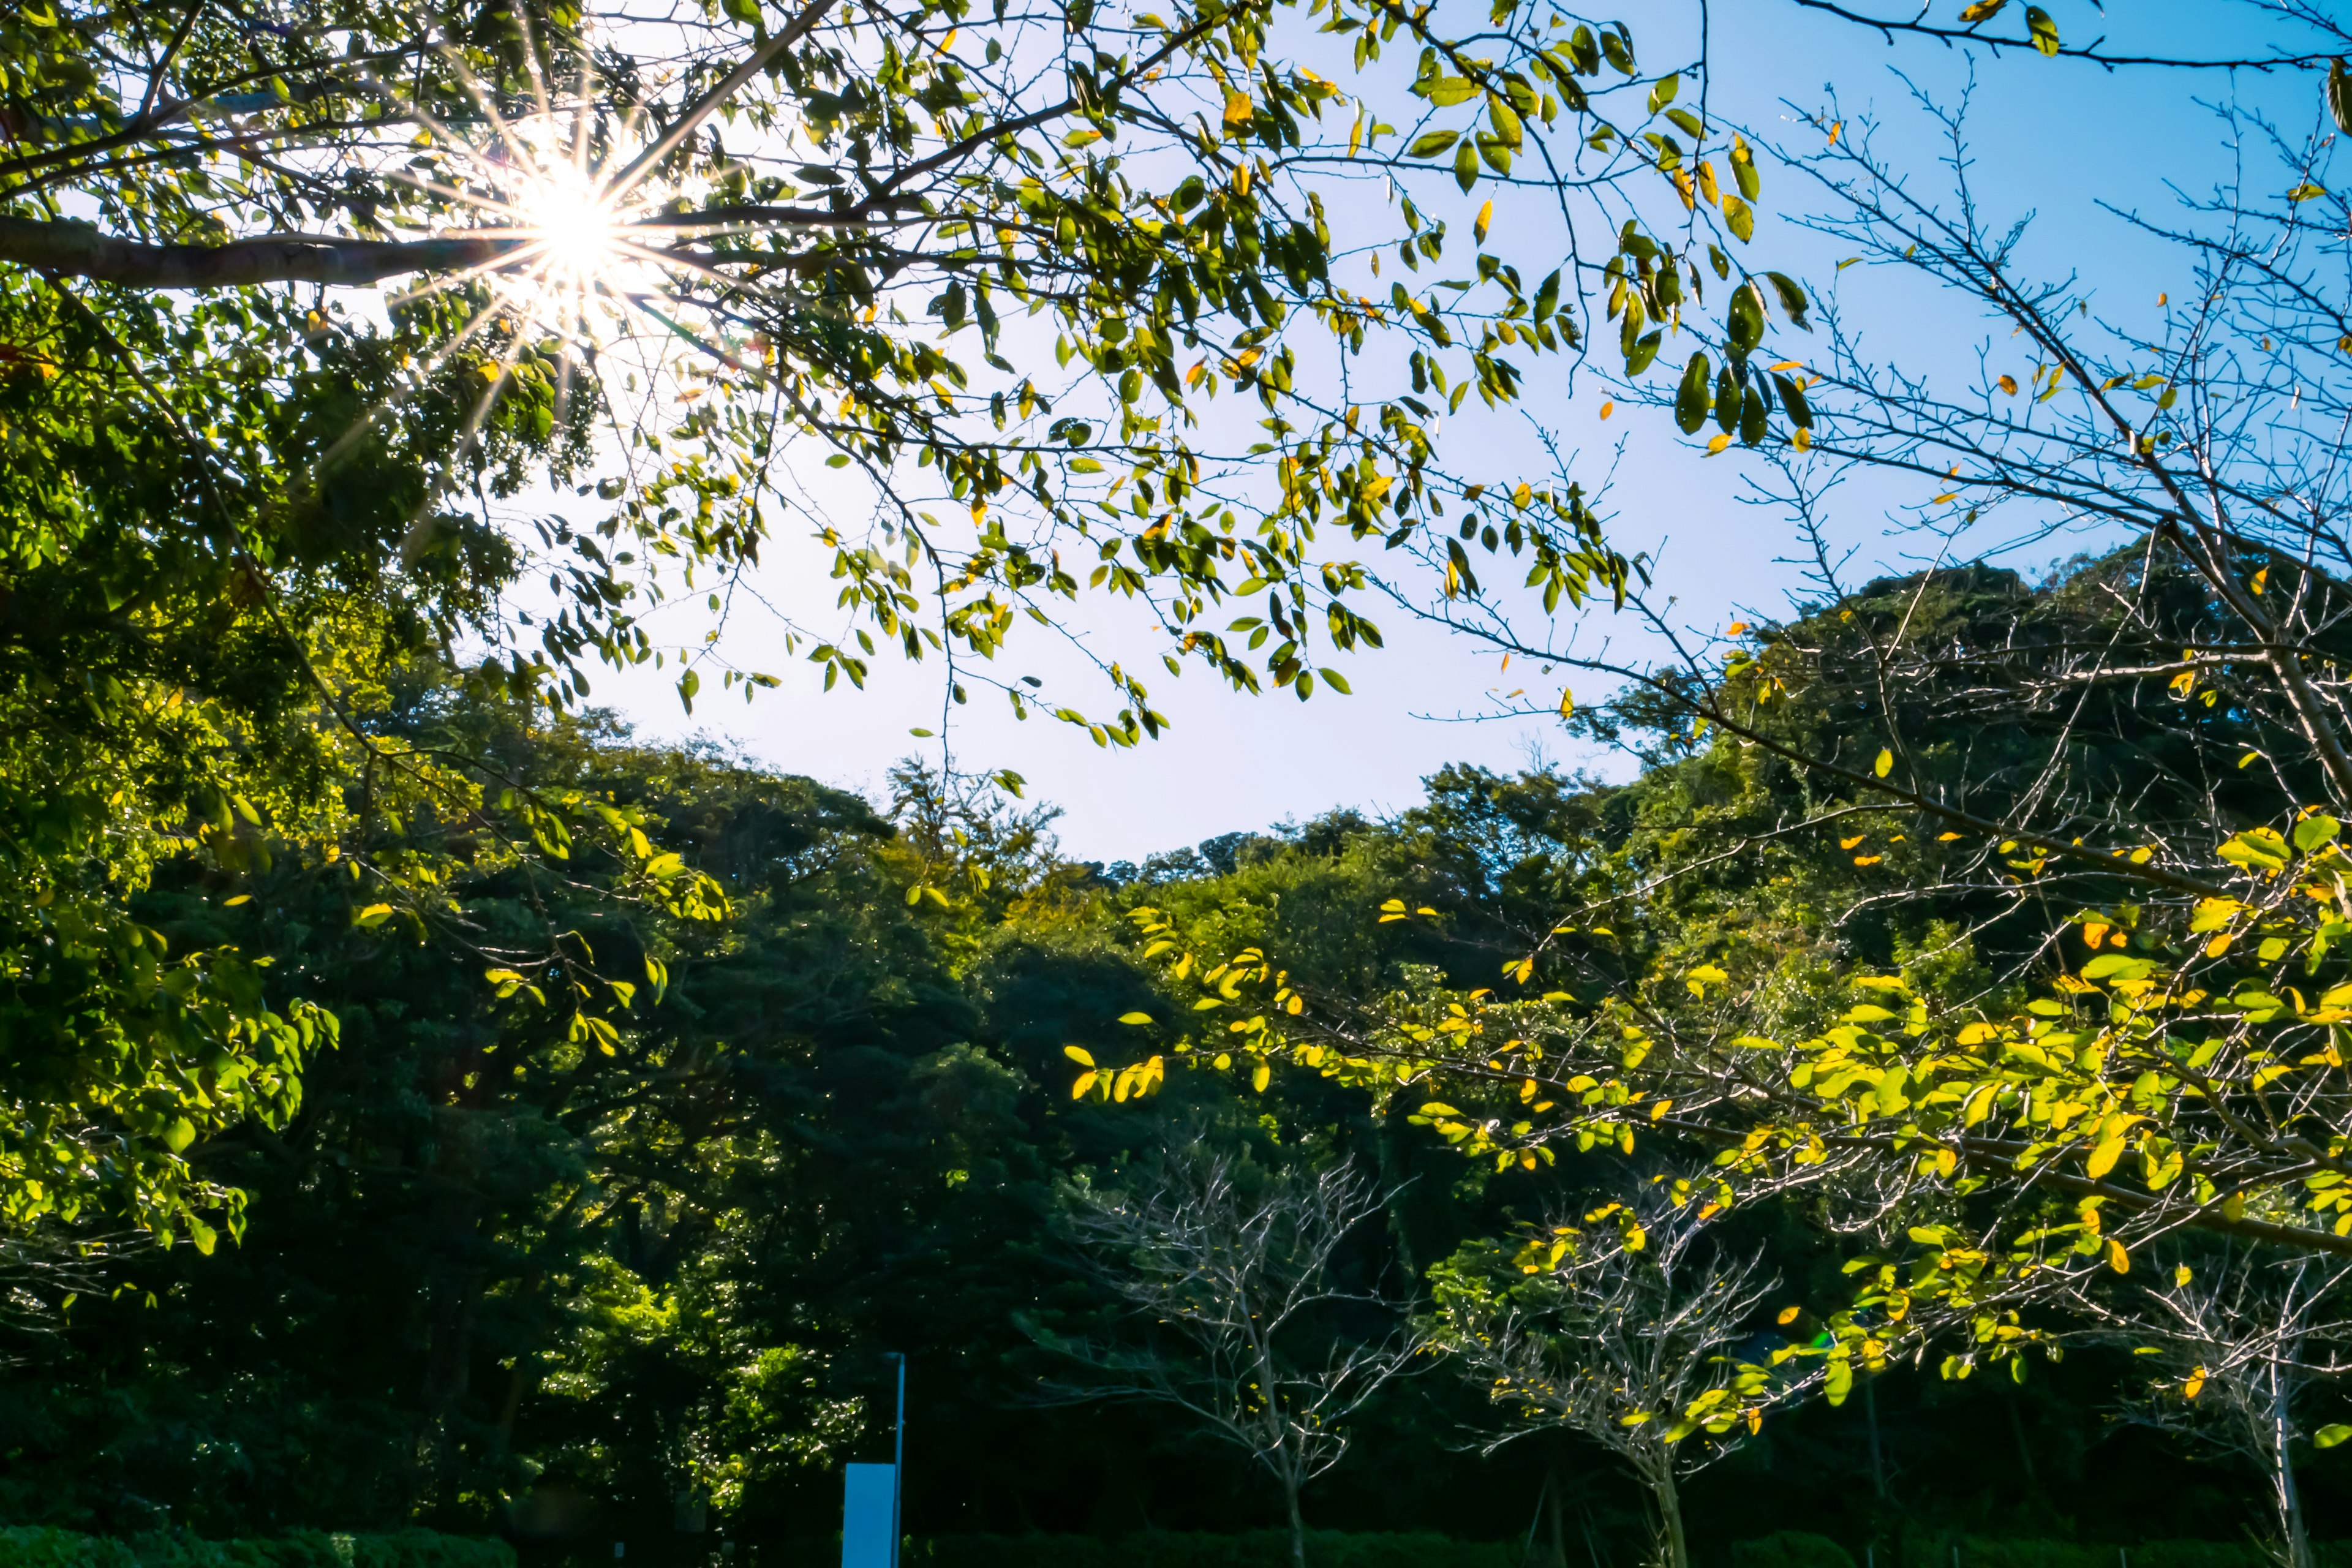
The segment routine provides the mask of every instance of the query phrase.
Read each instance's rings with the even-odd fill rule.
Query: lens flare
[[[557,289],[592,290],[622,258],[622,241],[609,199],[590,179],[560,167],[533,183],[535,187],[518,194],[519,225],[542,252],[544,281]]]

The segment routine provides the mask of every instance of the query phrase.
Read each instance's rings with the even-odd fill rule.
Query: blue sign
[[[889,1464],[852,1464],[845,1466],[841,1568],[896,1568],[896,1519],[897,1466]]]

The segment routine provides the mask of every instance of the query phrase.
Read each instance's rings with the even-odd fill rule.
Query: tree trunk
[[[1867,1440],[1870,1472],[1875,1496],[1882,1502],[1886,1499],[1887,1491],[1882,1453],[1880,1429],[1874,1397],[1874,1374],[1865,1373],[1864,1379],[1864,1405],[1867,1432]]]
[[[1672,1458],[1667,1456],[1652,1477],[1652,1489],[1660,1514],[1663,1568],[1689,1568],[1689,1557],[1678,1493],[1673,1472]]]
[[[2289,1408],[2293,1388],[2285,1370],[2274,1360],[2267,1367],[2272,1400],[2270,1436],[2272,1478],[2285,1568],[2313,1568],[2309,1540],[2293,1467],[2291,1446],[2293,1435]]]
[[[1284,1481],[1293,1564],[1293,1568],[1306,1568],[1307,1559],[1305,1541],[1306,1531],[1299,1500],[1300,1488],[1296,1479],[1285,1475]]]

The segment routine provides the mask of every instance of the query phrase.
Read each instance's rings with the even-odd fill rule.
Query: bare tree
[[[2312,1386],[2348,1369],[2344,1350],[2352,1340],[2352,1319],[2342,1312],[2337,1289],[2352,1273],[2352,1262],[2243,1252],[2200,1274],[2180,1266],[2163,1288],[2142,1289],[2123,1299],[2082,1291],[2074,1303],[2103,1337],[2125,1342],[2157,1360],[2159,1373],[2125,1409],[2126,1419],[2194,1438],[2248,1460],[2265,1478],[2275,1534],[2273,1549],[2284,1568],[2312,1568],[2314,1559],[2294,1468],[2294,1447],[2314,1437],[2305,1407]]]
[[[1810,1389],[1817,1376],[1791,1371],[1780,1377],[1741,1367],[1733,1352],[1751,1332],[1750,1321],[1777,1281],[1762,1273],[1759,1258],[1728,1251],[1710,1233],[1711,1208],[1663,1180],[1649,1186],[1633,1205],[1609,1204],[1585,1216],[1583,1226],[1557,1225],[1529,1236],[1516,1254],[1486,1243],[1440,1267],[1435,1276],[1443,1342],[1469,1378],[1521,1416],[1521,1425],[1487,1443],[1488,1451],[1536,1430],[1564,1429],[1584,1436],[1621,1459],[1639,1481],[1654,1512],[1658,1559],[1664,1568],[1686,1568],[1690,1562],[1680,1502],[1681,1479],[1727,1454],[1759,1425],[1765,1409]]]
[[[1093,1375],[1050,1396],[1067,1400],[1132,1399],[1172,1405],[1194,1417],[1207,1431],[1244,1449],[1281,1487],[1296,1565],[1306,1563],[1302,1489],[1339,1462],[1349,1443],[1347,1422],[1427,1348],[1403,1301],[1371,1285],[1353,1284],[1340,1256],[1350,1237],[1384,1210],[1384,1195],[1347,1163],[1306,1172],[1261,1173],[1240,1156],[1193,1139],[1162,1156],[1143,1195],[1081,1191],[1068,1226],[1101,1279],[1131,1309],[1140,1332],[1126,1343],[1059,1342],[1055,1346],[1086,1363]]]

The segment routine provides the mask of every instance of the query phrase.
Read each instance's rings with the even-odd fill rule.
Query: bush
[[[2276,1568],[2274,1556],[2252,1542],[2169,1540],[2121,1546],[2032,1539],[2000,1539],[1920,1533],[1905,1538],[1903,1568]],[[2319,1568],[2352,1568],[2352,1543],[2315,1543],[2314,1555]]]
[[[1840,1543],[1827,1537],[1798,1531],[1785,1531],[1753,1541],[1737,1542],[1732,1549],[1733,1568],[1855,1568],[1854,1559]]]
[[[1287,1531],[1264,1531],[1234,1534],[1147,1531],[1113,1540],[1072,1535],[948,1536],[916,1542],[908,1554],[909,1568],[1292,1568]],[[1309,1531],[1307,1545],[1308,1568],[1522,1568],[1516,1543],[1460,1542],[1434,1533],[1357,1533]]]
[[[94,1537],[52,1527],[0,1528],[0,1568],[516,1568],[515,1552],[503,1542],[413,1530],[386,1534],[333,1534],[317,1531],[294,1532],[279,1537],[211,1542],[184,1531],[165,1531],[129,1538]]]

